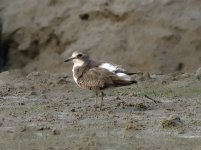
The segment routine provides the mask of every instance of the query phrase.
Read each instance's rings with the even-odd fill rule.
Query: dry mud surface
[[[105,149],[109,150],[136,149],[140,150],[143,149],[178,149],[187,150],[191,149],[196,150],[200,149],[201,145],[201,82],[196,78],[194,73],[190,74],[174,74],[162,75],[152,74],[149,79],[145,76],[136,76],[139,82],[138,84],[120,88],[113,88],[105,91],[106,95],[104,101],[103,110],[95,110],[93,106],[94,104],[94,95],[89,91],[78,88],[73,81],[71,74],[54,74],[46,72],[32,72],[26,76],[22,74],[20,70],[13,70],[0,73],[0,149],[5,150],[67,150],[75,149],[84,150]]]

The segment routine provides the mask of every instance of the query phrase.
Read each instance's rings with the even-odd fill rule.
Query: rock
[[[52,130],[54,136],[55,135],[59,135],[60,133],[61,132],[57,129],[55,128]]]
[[[33,96],[34,94],[34,96],[38,94],[34,91],[32,91],[27,95],[29,96]]]
[[[23,106],[24,105],[26,104],[23,102],[19,102],[18,104]]]
[[[48,126],[41,126],[43,127],[39,127],[38,126],[37,131],[50,130],[50,127]]]
[[[26,132],[27,131],[27,127],[25,126],[21,126],[23,127],[20,127],[19,131],[20,129],[20,132]]]
[[[196,78],[199,80],[201,80],[201,67],[197,69],[195,73]]]
[[[90,16],[88,15],[90,14],[85,13],[84,14],[80,14],[79,16],[81,20],[88,20]]]
[[[141,130],[141,126],[140,126],[136,123],[130,122],[129,124],[128,122],[125,128],[127,130]]]
[[[114,99],[119,100],[120,100],[122,99],[118,96]]]
[[[169,117],[165,119],[162,121],[161,122],[161,126],[164,128],[175,128],[182,127],[183,126],[183,122],[180,117],[176,116],[169,116]]]
[[[72,111],[70,112],[76,112],[75,108],[74,108],[70,110]]]
[[[45,150],[55,150],[57,149],[53,147],[49,147]]]
[[[28,74],[27,77],[29,80],[34,80],[36,76],[37,77],[41,74],[38,72],[32,72]]]
[[[144,104],[145,103],[139,103],[135,105],[134,105],[137,110],[141,110],[142,111],[150,109],[149,108],[149,106]]]

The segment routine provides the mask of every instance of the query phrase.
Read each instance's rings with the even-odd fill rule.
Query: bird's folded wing
[[[89,88],[96,88],[103,89],[112,86],[123,86],[128,85],[134,83],[134,81],[132,80],[126,80],[121,78],[115,74],[111,72],[106,69],[97,67],[93,68],[92,68],[85,72],[82,77],[82,82]]]
[[[105,69],[96,67],[94,68],[92,68],[88,70],[83,74],[82,78],[82,82],[86,82],[84,83],[88,85],[86,86],[94,87],[94,88],[96,87],[105,88],[110,86],[113,85],[112,76],[116,75],[112,73]]]

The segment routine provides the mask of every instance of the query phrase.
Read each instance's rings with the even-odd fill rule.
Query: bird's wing
[[[94,68],[92,68],[88,70],[82,75],[82,79],[81,81],[83,85],[86,85],[86,87],[96,88],[100,88],[100,89],[108,87],[114,84],[113,83],[111,76],[114,76],[114,74],[105,69],[96,67]]]
[[[90,69],[83,74],[82,79],[83,85],[87,85],[85,86],[92,89],[103,89],[112,86],[122,86],[131,84],[137,82],[134,80],[127,80],[119,76],[114,73],[111,72],[106,69],[97,67]]]

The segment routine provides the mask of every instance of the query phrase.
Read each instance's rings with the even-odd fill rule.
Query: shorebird
[[[72,61],[74,65],[72,71],[74,80],[79,87],[87,89],[94,91],[96,96],[95,101],[95,108],[99,107],[101,109],[104,95],[103,90],[104,90],[110,87],[116,87],[129,85],[135,83],[137,83],[137,81],[133,80],[130,75],[135,74],[133,73],[129,73],[119,65],[108,63],[103,63],[97,62],[91,59],[86,53],[80,51],[77,51],[73,52],[71,57],[64,61],[67,62]],[[98,106],[97,102],[99,94],[101,94],[101,98],[100,105]]]

